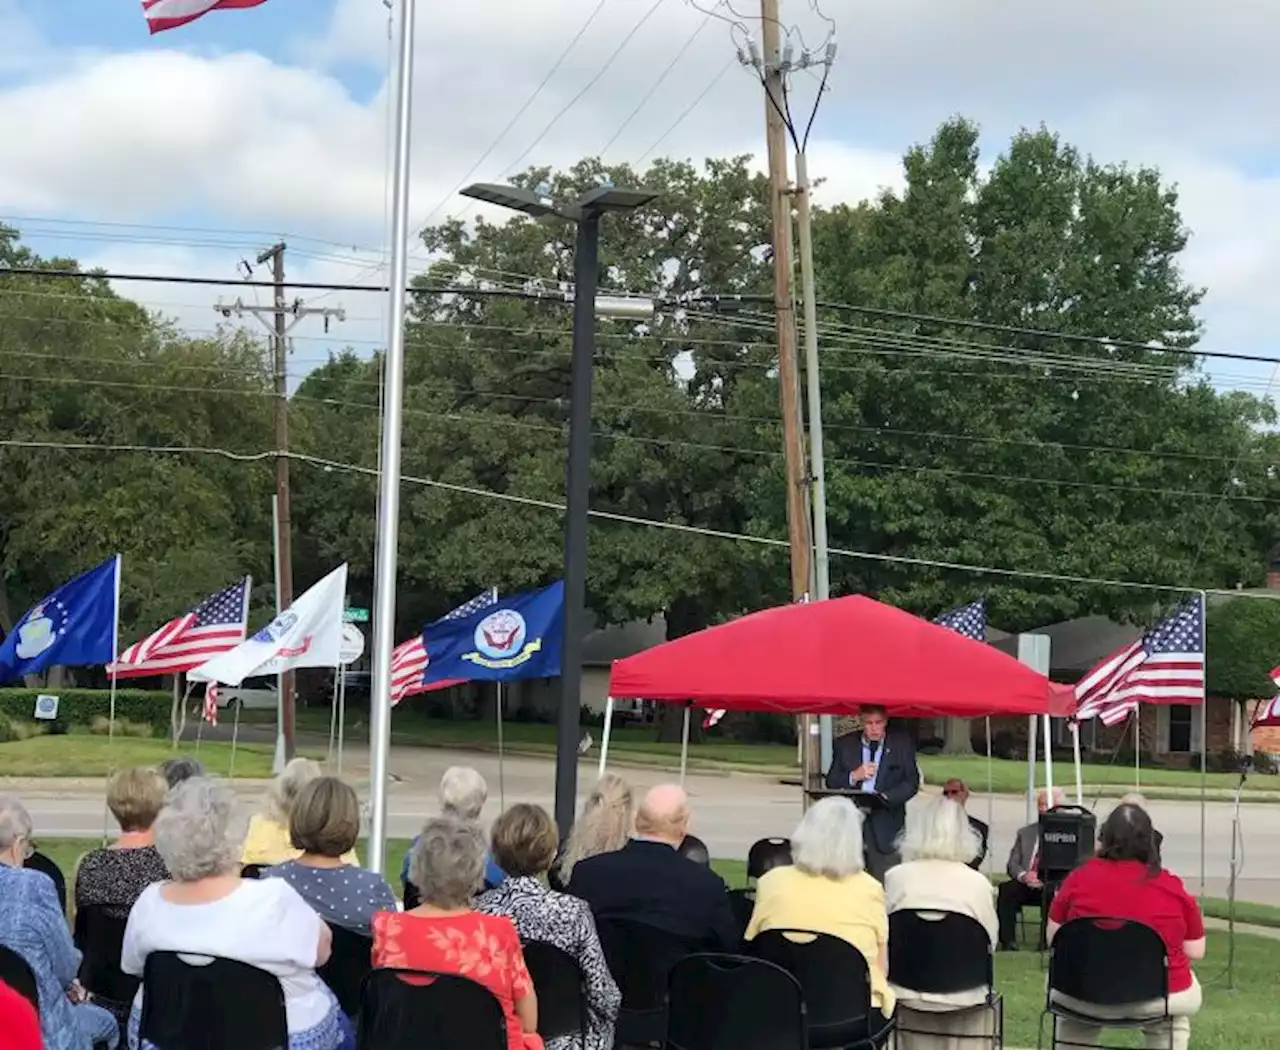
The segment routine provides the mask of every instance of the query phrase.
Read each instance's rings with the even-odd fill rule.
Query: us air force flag
[[[64,584],[26,612],[0,646],[0,683],[15,680],[26,674],[39,673],[52,666],[89,666],[110,664],[115,657],[118,612],[120,557],[116,554],[104,563]]]
[[[467,617],[437,621],[424,631],[428,660],[424,680],[427,684],[444,680],[506,681],[524,678],[560,676],[563,635],[563,581],[558,582],[540,590],[507,596]]]
[[[338,667],[340,660],[348,565],[344,564],[309,589],[269,624],[235,648],[220,654],[188,673],[189,679],[238,686],[248,677],[271,675],[296,668],[321,667]]]

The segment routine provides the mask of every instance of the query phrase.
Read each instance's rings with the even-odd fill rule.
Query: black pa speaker
[[[1059,881],[1094,854],[1096,838],[1096,815],[1083,807],[1068,805],[1051,808],[1040,815],[1039,822],[1040,847],[1039,868],[1045,881]]]

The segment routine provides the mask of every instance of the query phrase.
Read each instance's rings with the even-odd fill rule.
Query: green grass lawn
[[[21,741],[0,743],[0,775],[18,777],[105,777],[115,770],[135,765],[154,765],[177,753],[168,740],[119,737],[109,740],[106,736],[72,734],[57,736],[40,736]],[[218,775],[255,778],[270,777],[274,753],[274,746],[265,744],[240,744],[236,749],[233,771],[230,743],[202,742],[197,753],[194,742],[184,742],[180,749],[182,753],[197,756],[209,771]]]
[[[1208,934],[1208,957],[1195,968],[1205,991],[1205,1006],[1193,1022],[1193,1044],[1197,1050],[1270,1050],[1275,1044],[1272,1032],[1275,1012],[1271,997],[1280,980],[1280,943],[1242,933],[1236,937],[1236,990],[1226,989],[1227,934],[1214,931]],[[1002,953],[996,956],[996,983],[1005,1001],[1005,1045],[1009,1047],[1036,1047],[1037,1031],[1044,1000],[1045,975],[1038,952],[1025,951],[1016,953]],[[42,839],[39,846],[70,876],[80,856],[100,843],[93,839]],[[388,840],[386,869],[391,875],[391,883],[398,891],[400,863],[411,842],[406,839]],[[734,860],[716,860],[713,867],[734,887],[745,884],[745,862]],[[1240,921],[1257,921],[1259,905],[1237,905]],[[1116,1033],[1112,1046],[1141,1046],[1140,1038],[1126,1033]],[[1205,901],[1205,914],[1212,914],[1214,904],[1225,908],[1226,902],[1211,898]],[[1272,925],[1280,924],[1280,908],[1264,909],[1276,920]]]

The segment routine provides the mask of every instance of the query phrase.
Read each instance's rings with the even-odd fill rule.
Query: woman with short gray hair
[[[745,936],[746,941],[772,929],[801,929],[828,934],[850,943],[864,956],[870,976],[872,1013],[867,1027],[873,1032],[882,1029],[894,1010],[894,996],[887,982],[887,951],[888,929],[884,890],[878,881],[865,871],[862,812],[846,797],[827,797],[816,803],[805,813],[791,838],[793,864],[772,869],[758,879],[754,909]]]
[[[122,971],[141,977],[149,954],[164,951],[231,959],[262,969],[277,978],[284,994],[290,1050],[336,1050],[354,1045],[354,1035],[334,996],[314,971],[330,958],[332,933],[290,884],[281,879],[251,880],[239,876],[239,846],[233,831],[236,798],[230,786],[207,778],[191,778],[175,788],[155,824],[155,843],[172,879],[147,887],[130,913],[121,955]],[[139,993],[130,1018],[131,1044],[136,1045],[143,992]]]
[[[981,840],[972,828],[962,805],[946,797],[939,797],[927,805],[909,809],[904,834],[899,846],[904,862],[886,872],[884,887],[888,912],[909,911],[962,914],[982,924],[992,949],[997,946],[998,926],[993,887],[986,876],[968,866],[981,849]],[[959,1008],[974,1006],[985,1001],[985,986],[947,994],[927,993],[895,985],[900,1020],[908,1030],[897,1034],[901,1050],[956,1050],[975,1039],[992,1037],[990,1011],[955,1012]]]
[[[542,1041],[537,1034],[537,1004],[532,982],[526,967],[519,937],[510,918],[480,913],[472,909],[472,900],[482,883],[486,851],[485,838],[474,821],[443,815],[427,821],[409,856],[409,876],[421,892],[421,903],[407,912],[381,912],[373,917],[373,962],[376,967],[415,969],[463,976],[486,987],[501,1004],[506,1018],[508,1050],[542,1050]]]
[[[24,867],[33,852],[31,815],[16,797],[0,794],[0,944],[21,956],[32,970],[38,991],[40,1025],[46,1050],[87,1050],[101,1041],[113,1050],[119,1042],[119,1027],[113,1015],[101,1007],[85,1001],[85,992],[76,979],[82,956],[73,943],[51,879],[43,873]]]

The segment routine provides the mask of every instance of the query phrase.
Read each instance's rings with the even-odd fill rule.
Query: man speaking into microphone
[[[838,738],[834,743],[832,763],[826,777],[826,787],[835,790],[850,790],[880,796],[874,804],[865,807],[864,841],[867,871],[881,882],[886,871],[899,862],[896,843],[904,828],[906,804],[919,790],[920,777],[913,742],[904,734],[889,734],[887,713],[883,707],[867,706],[861,709],[861,729]]]

